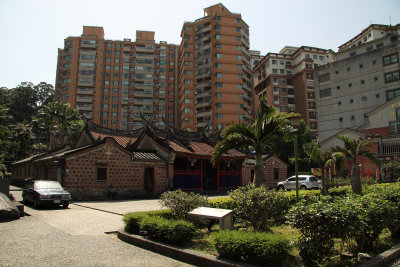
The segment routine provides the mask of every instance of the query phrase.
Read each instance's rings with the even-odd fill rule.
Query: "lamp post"
[[[300,118],[296,116],[291,119],[291,121],[292,125],[295,130],[293,133],[294,133],[294,147],[295,165],[295,173],[296,179],[295,177],[296,185],[296,199],[299,199],[299,190],[298,171],[298,130],[300,119]]]

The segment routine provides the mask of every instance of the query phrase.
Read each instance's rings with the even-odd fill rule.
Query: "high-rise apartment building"
[[[400,24],[393,26],[372,24],[352,39],[339,47],[336,62],[319,67],[317,74],[318,81],[317,88],[318,92],[317,97],[319,132],[319,141],[323,141],[346,128],[356,129],[368,122],[366,114],[390,100],[400,95],[399,64],[400,45],[398,38],[400,31]],[[400,132],[400,110],[393,114],[393,120],[390,126],[393,133]]]
[[[329,63],[335,60],[335,52],[328,50],[306,46],[298,47],[285,46],[279,53],[268,53],[253,69],[253,83],[255,94],[260,98],[265,96],[267,105],[274,106],[279,112],[295,112],[301,114],[305,122],[310,128],[316,138],[318,126],[317,121],[317,108],[315,96],[315,68],[320,65]]]
[[[180,78],[179,108],[180,124],[181,129],[195,131],[206,126],[213,130],[218,130],[225,126],[242,121],[252,121],[254,114],[254,97],[251,85],[251,65],[249,49],[249,27],[242,19],[240,14],[230,12],[223,4],[217,4],[204,9],[204,17],[198,19],[193,22],[185,22],[181,31]]]
[[[152,119],[156,125],[163,127],[164,123],[177,127],[176,106],[178,82],[177,78],[178,68],[179,46],[164,42],[156,43],[154,39],[154,32],[146,31],[136,31],[136,41],[132,43],[131,39],[117,40],[105,40],[103,27],[96,27],[84,26],[82,35],[78,37],[69,37],[65,39],[64,49],[59,49],[58,54],[57,72],[55,88],[57,100],[69,103],[89,119],[97,124],[110,128],[124,130],[132,130],[142,127],[142,115]]]

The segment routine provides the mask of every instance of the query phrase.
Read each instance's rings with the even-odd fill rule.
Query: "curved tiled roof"
[[[107,137],[110,137],[114,139],[117,143],[123,147],[125,147],[129,144],[130,144],[134,143],[137,139],[137,137],[133,137],[117,135],[108,134],[104,133],[100,133],[92,130],[90,130],[90,134],[91,134],[94,140],[102,140]]]

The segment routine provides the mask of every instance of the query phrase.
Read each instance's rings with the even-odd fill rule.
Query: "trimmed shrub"
[[[242,261],[250,263],[264,265],[267,263],[275,263],[284,261],[288,256],[291,249],[289,241],[281,236],[270,233],[260,232],[234,231],[220,231],[212,234],[213,243],[221,257]]]
[[[340,186],[342,187],[335,188],[331,188],[328,190],[328,194],[333,197],[344,197],[349,196],[353,193],[352,192],[351,186]]]
[[[125,231],[132,234],[139,234],[140,230],[140,222],[144,217],[149,216],[145,214],[147,213],[141,212],[131,212],[133,213],[128,213],[123,215],[123,221],[125,225]]]
[[[219,198],[212,199],[208,199],[208,206],[214,208],[223,209],[227,209],[234,210],[235,208],[235,203],[231,197],[217,197]]]
[[[342,238],[342,240],[348,240],[352,237],[348,235],[357,230],[359,225],[358,212],[351,200],[346,199],[341,202],[334,202],[330,196],[316,199],[314,203],[306,204],[306,201],[300,202],[291,209],[287,217],[292,227],[299,229],[301,236],[299,239],[299,252],[305,266],[312,266],[319,262],[321,262],[332,253],[334,244],[333,237]]]
[[[371,193],[354,199],[355,203],[359,206],[359,215],[361,222],[359,226],[358,231],[353,231],[354,238],[357,243],[359,249],[363,250],[363,249],[372,247],[377,239],[384,229],[388,227],[394,218],[392,217],[395,212],[393,207],[389,201],[385,200],[378,194]]]
[[[393,209],[393,213],[391,215],[391,219],[390,219],[388,227],[393,237],[400,237],[400,183],[396,183],[392,184],[385,184],[385,186],[380,186],[376,188],[379,189],[379,193],[382,198],[390,202],[390,206],[391,205]]]
[[[285,218],[285,216],[290,207],[290,199],[281,192],[277,192],[274,190],[268,190],[265,186],[256,187],[252,184],[245,187],[241,187],[230,193],[230,195],[235,204],[235,213],[239,221],[249,222],[255,231],[260,230],[268,230],[271,226],[283,223]]]
[[[196,228],[192,223],[182,220],[170,220],[157,216],[146,216],[140,220],[140,227],[143,232],[150,238],[155,239],[169,243],[176,244],[180,244],[189,241],[193,238],[196,233]]]
[[[170,208],[175,218],[180,219],[188,219],[187,213],[196,208],[199,207],[208,205],[207,197],[192,192],[188,193],[184,192],[180,190],[171,191],[165,192],[160,196],[160,201],[162,206]]]

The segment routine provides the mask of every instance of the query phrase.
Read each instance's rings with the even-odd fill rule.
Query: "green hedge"
[[[139,234],[140,232],[140,222],[144,217],[149,216],[158,216],[167,219],[174,219],[174,216],[171,210],[167,209],[163,210],[148,211],[140,212],[131,212],[123,215],[123,221],[125,225],[125,231],[132,234]]]
[[[209,207],[221,209],[227,209],[234,210],[235,208],[235,203],[231,197],[217,197],[219,198],[212,199],[208,199],[208,201]]]
[[[249,263],[264,265],[268,263],[274,263],[283,262],[288,256],[291,249],[290,242],[286,239],[278,235],[275,235],[271,233],[261,232],[233,231],[221,231],[212,234],[213,243],[221,257],[243,261]]]
[[[180,244],[189,241],[193,238],[196,233],[196,228],[192,223],[182,220],[170,220],[157,216],[144,216],[140,221],[140,229],[150,238],[160,240],[169,243],[176,244]]]

